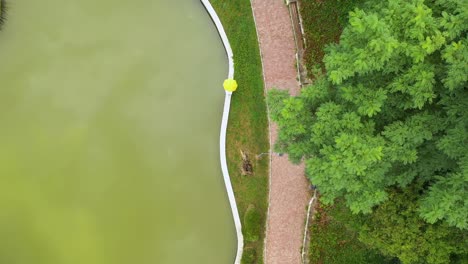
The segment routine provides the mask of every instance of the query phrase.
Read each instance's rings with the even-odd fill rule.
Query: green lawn
[[[251,7],[249,0],[212,0],[211,2],[222,22],[230,41],[234,53],[235,77],[239,85],[238,90],[233,94],[227,134],[227,158],[229,170],[241,218],[245,240],[244,256],[241,263],[263,263],[263,245],[267,210],[268,188],[268,156],[264,155],[260,160],[255,159],[257,154],[269,151],[268,126],[260,55]],[[241,176],[242,160],[241,150],[248,155],[253,166],[253,175]]]

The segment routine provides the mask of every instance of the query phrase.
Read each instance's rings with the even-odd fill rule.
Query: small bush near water
[[[262,228],[261,225],[262,225],[261,216],[254,206],[250,205],[247,210],[244,216],[244,236],[247,241],[254,242],[258,241],[259,237],[258,232],[258,230]]]
[[[0,31],[2,27],[6,20],[6,12],[7,8],[6,1],[4,0],[0,0]]]
[[[259,264],[262,263],[258,261],[257,257],[257,253],[255,248],[247,247],[244,249],[243,256],[241,263],[244,264]]]

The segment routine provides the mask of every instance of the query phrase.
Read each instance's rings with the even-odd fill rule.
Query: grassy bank
[[[269,151],[268,128],[260,54],[257,39],[255,26],[249,0],[212,0],[211,2],[222,22],[230,41],[234,53],[235,77],[239,85],[239,89],[233,95],[227,135],[227,158],[229,170],[241,218],[245,240],[244,256],[241,263],[263,263],[263,245],[267,207],[268,183],[268,156],[263,156],[260,160],[256,159],[257,154]],[[246,153],[253,168],[253,173],[249,175],[242,175],[242,168],[243,162],[241,151]]]

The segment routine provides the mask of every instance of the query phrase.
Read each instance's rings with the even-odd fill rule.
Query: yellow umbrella
[[[226,79],[223,84],[224,89],[229,92],[233,92],[237,90],[238,85],[236,81],[233,79]]]

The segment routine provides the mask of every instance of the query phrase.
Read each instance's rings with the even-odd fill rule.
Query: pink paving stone
[[[304,175],[304,165],[292,165],[285,154],[282,158],[273,154],[271,168],[270,199],[269,204],[270,208],[267,223],[265,264],[301,264],[301,250],[306,212],[306,208],[310,195],[308,188],[308,182]],[[296,62],[296,55],[294,38],[288,9],[283,0],[252,0],[252,6],[256,22],[261,51],[266,89],[278,88],[288,90],[293,96],[299,92],[300,87],[296,79],[297,73],[295,66]],[[270,133],[272,142],[277,140],[277,126],[272,124]]]

